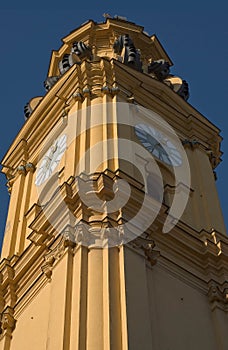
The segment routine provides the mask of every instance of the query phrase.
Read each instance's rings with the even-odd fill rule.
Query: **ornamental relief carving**
[[[51,248],[49,250],[44,256],[44,263],[41,267],[42,271],[46,276],[46,277],[50,279],[52,275],[52,271],[54,266],[56,262],[60,260],[68,247],[70,250],[74,250],[73,249],[76,245],[71,234],[67,229],[66,231],[61,234],[60,239],[60,241],[58,238],[58,243]]]
[[[214,281],[211,281],[209,282],[208,299],[213,308],[217,306],[219,306],[227,312],[228,310],[228,286],[226,282],[225,285],[221,287],[219,284]]]
[[[15,328],[16,324],[16,321],[14,317],[14,309],[10,307],[8,307],[1,313],[0,320],[0,333],[2,334],[5,332],[9,334],[11,334]]]
[[[137,237],[136,239],[130,242],[129,243],[130,246],[137,250],[141,250],[144,254],[145,258],[149,261],[152,266],[156,264],[157,263],[157,259],[160,257],[160,253],[158,250],[154,249],[155,247],[156,246],[154,241],[150,239],[141,237]]]

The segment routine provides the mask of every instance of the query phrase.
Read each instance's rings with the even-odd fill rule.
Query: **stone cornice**
[[[187,225],[183,221],[179,221],[175,228],[167,235],[161,233],[167,210],[167,208],[164,204],[156,220],[155,228],[150,228],[147,233],[149,237],[156,242],[157,249],[164,252],[167,251],[169,257],[173,255],[175,259],[180,261],[180,264],[192,265],[195,272],[202,276],[206,270],[209,277],[217,276],[218,280],[222,277],[225,271],[228,273],[228,238],[222,234],[213,230],[211,232],[203,231],[199,232]],[[61,196],[73,212],[77,210],[77,216],[85,221],[88,220],[88,225],[92,225],[97,222],[103,223],[106,220],[116,220],[111,216],[103,217],[103,215],[99,216],[90,210],[88,211],[77,194],[77,187],[76,182],[71,179],[69,183],[64,183],[59,191],[52,199],[49,203],[50,210],[47,217],[56,217],[56,223],[58,220],[58,213],[61,213],[58,207],[54,212],[53,209],[59,201],[58,197]],[[37,244],[50,235],[47,223],[47,219],[42,211],[39,215],[33,222],[31,227],[34,231],[29,238]],[[134,186],[132,182],[132,198],[128,204],[127,213],[123,211],[121,215],[117,214],[116,219],[125,221],[125,216],[130,217],[135,214],[135,204],[140,201],[141,193],[140,184]],[[98,191],[103,192],[102,196],[110,197],[110,193],[111,184],[115,177],[110,177],[106,174],[100,174],[97,179],[93,177],[94,185],[97,181]],[[62,221],[61,223],[64,227],[64,217],[61,215]],[[220,270],[223,265],[223,271]]]
[[[203,126],[207,127],[217,133],[221,130],[218,128],[206,118],[187,102],[185,101],[166,85],[152,78],[149,74],[141,73],[130,68],[126,66],[115,60],[114,61],[114,65],[118,66],[120,70],[116,72],[121,73],[122,80],[119,75],[115,76],[116,81],[121,80],[120,84],[118,85],[129,82],[129,87],[131,82],[132,86],[131,90],[127,91],[135,96],[135,101],[137,104],[137,95],[142,98],[143,95],[152,95],[158,99],[157,104],[163,105],[167,104],[169,108],[173,108],[173,115],[175,113],[183,118],[184,117],[189,119],[189,122],[197,122]],[[198,124],[196,128],[197,130]],[[133,78],[133,85],[132,83]]]
[[[129,247],[140,254],[152,266],[157,265],[193,286],[209,297],[213,307],[219,303],[219,307],[226,308],[227,302],[227,288],[225,284],[228,276],[228,238],[214,230],[210,232],[203,231],[199,232],[179,221],[175,228],[169,234],[161,234],[166,214],[167,208],[164,204],[157,218],[150,228],[140,237],[128,243]],[[54,266],[62,258],[66,251],[74,249],[76,245],[75,239],[81,234],[78,225],[76,229],[66,224],[61,233],[56,233],[43,211],[38,211],[36,217],[31,226],[33,232],[30,236],[31,242],[20,257],[14,256],[9,260],[5,259],[1,262],[0,271],[1,278],[0,301],[1,308],[12,307],[17,312],[35,292],[50,280]],[[77,183],[71,177],[68,182],[63,184],[58,193],[52,198],[48,204],[57,223],[64,220],[60,207],[56,207],[56,197],[60,195],[72,212],[77,212],[82,221],[87,223],[92,229],[89,234],[93,235],[97,228],[107,227],[115,222],[122,225],[126,219],[135,214],[135,208],[129,204],[125,210],[110,216],[94,215],[93,211],[85,206],[78,195]],[[110,172],[93,175],[91,179],[102,198],[110,198],[110,191],[113,181],[118,176]],[[136,185],[136,179],[129,183],[132,188],[131,202],[140,201],[141,193],[141,184]],[[211,288],[212,280],[214,284]]]
[[[99,62],[88,62],[84,61],[80,66],[74,65],[62,76],[37,106],[15,139],[9,150],[2,161],[4,173],[9,174],[11,168],[17,167],[23,159],[27,160],[35,164],[37,158],[40,154],[40,148],[46,136],[53,129],[55,125],[64,121],[65,110],[71,108],[75,102],[75,93],[79,92],[83,98],[83,88],[89,87],[91,90],[90,98],[101,96],[106,92],[102,88],[106,85],[111,98],[115,95],[112,92],[112,87],[119,88],[119,100],[129,102],[128,97],[133,96],[135,102],[153,110],[157,113],[159,113],[172,125],[180,137],[184,139],[189,138],[196,138],[203,144],[205,148],[210,148],[216,158],[216,164],[218,164],[221,154],[220,147],[221,137],[217,128],[173,91],[169,87],[146,74],[141,73],[130,68],[114,60],[101,59]],[[183,124],[183,118],[187,121]],[[121,80],[121,84],[116,83]]]
[[[154,230],[149,235],[150,238],[154,240],[157,248],[160,251],[163,258],[168,261],[175,261],[175,264],[179,266],[186,271],[187,271],[208,283],[210,279],[214,279],[218,283],[224,283],[228,275],[228,237],[216,232],[217,241],[214,240],[215,232],[210,233],[205,231],[197,232],[190,227],[179,221],[175,228],[169,234],[162,234],[160,229]],[[161,215],[158,219],[158,229],[164,220]]]
[[[2,277],[2,281],[1,285],[0,294],[1,315],[8,315],[8,309],[12,310],[13,314],[19,314],[24,307],[48,281],[51,276],[47,273],[47,268],[49,265],[53,269],[53,264],[62,258],[65,252],[75,247],[75,244],[70,240],[67,235],[60,235],[55,238],[54,236],[50,239],[46,240],[45,244],[38,245],[31,243],[19,258],[12,257],[10,260],[2,260],[0,271]],[[6,329],[2,325],[2,330]],[[14,327],[12,327],[13,332]]]

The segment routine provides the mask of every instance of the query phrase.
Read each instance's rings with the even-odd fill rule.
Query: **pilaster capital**
[[[137,250],[139,249],[143,251],[146,259],[149,261],[152,266],[156,264],[157,262],[157,260],[160,256],[160,252],[154,249],[155,248],[155,244],[153,240],[148,239],[141,237],[137,237],[136,239],[128,243],[133,247],[133,248]]]
[[[34,165],[35,164],[29,163],[28,162],[25,166],[25,170],[28,172],[34,173],[36,168]]]
[[[0,321],[1,327],[1,333],[3,333],[5,331],[10,334],[12,333],[15,328],[16,322],[15,318],[14,317],[14,309],[11,307],[7,306],[3,312],[1,314],[1,323]]]
[[[26,169],[24,165],[19,165],[21,166],[18,166],[16,170],[18,174],[22,175],[26,175]]]
[[[228,310],[228,306],[227,308],[228,302],[228,286],[226,282],[225,285],[221,286],[217,283],[215,281],[211,280],[209,283],[208,296],[209,301],[213,311],[215,308],[219,308],[227,312]]]
[[[64,253],[67,248],[71,250],[76,246],[76,243],[74,242],[74,238],[69,230],[65,230],[65,231],[61,233],[59,237],[57,239],[49,249],[49,250],[44,256],[44,263],[41,267],[41,268],[43,272],[46,276],[47,278],[51,278],[54,265],[64,254]]]

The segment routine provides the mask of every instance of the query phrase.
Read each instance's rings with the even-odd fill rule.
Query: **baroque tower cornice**
[[[75,99],[80,99],[82,103],[87,94],[90,99],[109,91],[111,98],[119,91],[120,99],[128,99],[133,102],[150,107],[150,99],[154,100],[154,108],[155,112],[161,113],[174,128],[182,139],[196,140],[214,156],[213,168],[219,164],[222,153],[220,149],[221,138],[219,134],[220,130],[189,104],[181,98],[168,86],[155,78],[145,70],[151,59],[154,61],[162,59],[172,65],[171,61],[155,35],[151,36],[145,33],[143,27],[124,21],[108,18],[105,23],[97,23],[89,21],[62,39],[64,43],[59,50],[53,52],[50,63],[48,77],[56,77],[53,88],[43,97],[37,97],[31,100],[26,110],[26,115],[31,116],[17,136],[11,147],[2,161],[3,171],[8,175],[9,180],[12,176],[12,170],[19,166],[22,158],[26,162],[28,155],[27,148],[23,145],[32,144],[32,136],[40,134],[39,129],[41,120],[45,119],[43,123],[49,123],[50,129],[70,107]],[[143,74],[119,62],[119,57],[113,50],[114,43],[118,36],[128,33],[141,55]],[[86,56],[80,64],[75,64],[61,76],[59,69],[59,64],[63,56],[71,53],[72,45],[76,41],[83,42],[91,48],[93,55],[92,60],[88,60]],[[184,131],[182,122],[182,118],[186,119]],[[119,84],[119,77],[123,77],[123,81]],[[171,106],[176,105],[175,109]],[[128,79],[131,74],[131,80]]]
[[[18,134],[9,150],[2,161],[3,168],[3,172],[11,174],[12,170],[18,167],[22,159],[26,162],[29,153],[33,153],[34,146],[39,154],[39,144],[42,140],[59,120],[64,118],[66,112],[78,97],[77,94],[81,97],[79,102],[83,102],[85,98],[91,100],[95,97],[103,96],[106,92],[103,88],[107,86],[110,100],[118,93],[120,100],[133,98],[136,103],[149,106],[151,100],[154,101],[154,110],[163,114],[164,118],[172,125],[183,140],[187,139],[197,139],[202,146],[206,149],[211,150],[216,160],[216,166],[220,161],[221,154],[220,145],[222,139],[217,128],[190,105],[172,91],[169,87],[147,75],[137,72],[115,60],[100,59],[98,62],[90,62],[84,61],[80,66],[76,65],[72,66],[56,83],[53,87],[43,98],[36,107],[31,116]],[[46,135],[40,132],[44,125],[47,125]],[[86,96],[86,87],[89,87],[90,93]],[[182,118],[185,118],[185,124],[181,123]],[[178,109],[172,107],[174,102]],[[121,84],[117,83],[122,76]],[[129,80],[129,73],[131,76],[131,83]],[[36,144],[32,141],[36,138]]]
[[[167,54],[155,34],[150,37],[150,36],[144,32],[144,28],[133,23],[118,20],[109,18],[105,23],[96,23],[92,20],[87,22],[62,39],[64,45],[57,51],[53,51],[48,72],[48,76],[53,76],[58,75],[58,66],[59,60],[66,53],[70,53],[72,44],[75,40],[84,42],[92,48],[95,56],[107,58],[112,58],[116,57],[112,47],[116,38],[124,33],[131,35],[133,40],[138,48],[143,47],[143,57],[148,59],[152,57],[156,60],[162,58],[169,62],[172,66],[172,62]]]

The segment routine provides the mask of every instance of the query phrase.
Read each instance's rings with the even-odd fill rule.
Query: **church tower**
[[[155,35],[149,36],[142,27],[117,16],[99,24],[90,20],[62,39],[63,43],[58,51],[53,51],[45,84],[46,94],[32,99],[25,107],[26,121],[2,161],[2,172],[6,175],[10,201],[2,250],[0,299],[1,317],[0,350],[133,350],[228,350],[228,303],[228,242],[215,184],[215,170],[221,158],[219,129],[187,102],[189,95],[188,82],[172,74],[172,62]]]

